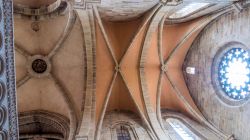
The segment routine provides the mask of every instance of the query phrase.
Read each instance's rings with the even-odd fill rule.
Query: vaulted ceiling
[[[179,19],[172,19],[168,17],[190,3],[188,0],[177,6],[164,6],[155,0],[122,1],[110,0],[103,0],[95,5],[89,10],[72,10],[72,1],[66,1],[69,5],[65,8],[59,0],[14,0],[14,6],[17,10],[14,17],[15,33],[15,48],[18,112],[28,112],[36,110],[44,110],[60,114],[70,119],[70,139],[85,129],[91,129],[84,125],[93,122],[95,130],[101,129],[103,118],[107,112],[115,110],[124,110],[133,112],[141,117],[146,126],[156,129],[161,127],[161,122],[150,124],[155,121],[161,121],[161,109],[168,109],[178,111],[203,124],[214,129],[217,133],[221,133],[210,124],[199,110],[190,94],[183,75],[184,71],[183,64],[187,53],[193,42],[204,27],[219,16],[234,9],[229,1],[221,1],[217,4],[213,3],[204,9],[200,9],[192,14]],[[31,13],[24,8],[39,8],[47,6],[55,7],[53,12],[47,7],[44,14]],[[45,72],[36,72],[34,61],[40,58],[46,65]],[[38,70],[42,67],[44,63],[38,63]],[[85,120],[87,114],[90,118]],[[160,131],[155,133],[164,133]]]

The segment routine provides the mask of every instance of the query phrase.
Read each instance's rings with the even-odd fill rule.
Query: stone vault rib
[[[223,138],[227,138],[231,136],[227,136],[214,127],[214,126],[207,121],[201,113],[196,111],[185,98],[181,93],[180,91],[171,77],[171,73],[167,70],[164,72],[172,87],[176,92],[177,97],[183,102],[185,106],[193,116],[207,126],[216,133],[217,133],[217,135]],[[209,23],[220,16],[232,10],[231,8],[213,15],[209,16],[201,21],[201,24],[199,24],[194,27],[189,31],[187,33],[183,38],[171,52],[169,56],[166,59],[164,63],[164,65],[168,70],[168,63],[173,57],[181,48],[184,43],[196,32],[200,30],[206,26]]]
[[[93,17],[93,14],[91,10],[90,15],[88,11],[79,10],[76,10],[78,16],[80,20],[84,37],[85,45],[85,49],[86,55],[85,57],[87,65],[85,68],[87,71],[85,75],[86,75],[86,83],[85,96],[85,100],[83,105],[84,109],[83,109],[79,127],[79,131],[77,135],[77,138],[81,138],[87,135],[91,135],[91,130],[94,124],[92,123],[94,123],[91,117],[92,117],[92,112],[93,104],[95,104],[95,102],[93,102],[94,97],[95,85],[95,62],[94,56],[95,58],[94,51],[94,40],[91,29],[95,31],[94,28],[95,27],[91,28],[91,17]]]
[[[77,110],[72,98],[68,92],[64,87],[57,77],[55,77],[52,73],[49,77],[52,79],[56,86],[59,90],[60,91],[61,91],[63,97],[68,106],[70,115],[70,125],[69,140],[73,140],[76,132],[78,119],[77,115],[77,111],[75,110]]]
[[[101,18],[97,9],[97,7],[93,7],[94,13],[96,17],[97,21],[98,24],[101,29],[101,31],[105,40],[106,43],[109,51],[112,57],[114,62],[115,62],[115,63],[117,67],[118,63],[115,57],[115,55],[113,51],[108,37],[103,25]]]
[[[68,4],[69,6],[69,12],[70,10],[68,20],[65,28],[62,34],[59,38],[52,51],[48,54],[48,58],[51,59],[56,53],[63,45],[63,44],[69,35],[73,28],[73,26],[76,20],[76,15],[70,4]]]
[[[168,10],[170,10],[168,6],[168,8],[164,7],[160,7],[160,8],[156,13],[153,18],[146,34],[145,41],[143,45],[140,61],[140,70],[141,84],[143,95],[144,100],[147,112],[150,122],[151,125],[154,131],[154,132],[158,138],[159,139],[170,139],[169,136],[164,133],[157,118],[156,113],[155,114],[151,101],[150,103],[150,99],[148,91],[148,86],[146,82],[145,72],[144,67],[146,62],[147,52],[148,54],[148,49],[150,46],[150,41],[153,35],[153,33],[157,28],[162,18]]]

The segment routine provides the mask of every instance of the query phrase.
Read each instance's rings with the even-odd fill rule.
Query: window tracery
[[[249,101],[250,93],[250,65],[249,48],[244,44],[240,42],[238,42],[233,41],[227,43],[218,49],[214,57],[211,72],[212,80],[214,88],[216,92],[215,92],[221,101],[229,105],[234,106],[239,106],[243,105]]]
[[[248,52],[242,48],[233,48],[229,50],[223,55],[223,56],[220,61],[218,69],[218,78],[220,85],[222,89],[226,94],[229,97],[233,99],[238,100],[245,99],[248,95],[249,97],[250,87],[250,58]]]

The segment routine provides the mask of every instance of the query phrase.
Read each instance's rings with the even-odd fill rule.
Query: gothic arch
[[[128,130],[131,140],[136,140],[143,139],[147,140],[151,139],[150,133],[145,126],[139,116],[138,116],[134,113],[130,111],[111,111],[106,114],[104,120],[100,139],[103,140],[117,140],[117,128],[121,127],[122,126],[126,128]]]
[[[25,112],[19,114],[19,128],[20,138],[21,140],[25,140],[35,138],[33,139],[40,137],[40,138],[61,140],[68,140],[69,136],[70,128],[69,120],[65,117],[59,114],[41,110],[37,111]]]

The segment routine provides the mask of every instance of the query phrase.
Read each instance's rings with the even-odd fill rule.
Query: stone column
[[[13,11],[12,0],[1,0],[0,3],[0,140],[18,140],[18,133],[17,114],[16,101],[15,78],[14,55],[13,34]]]

